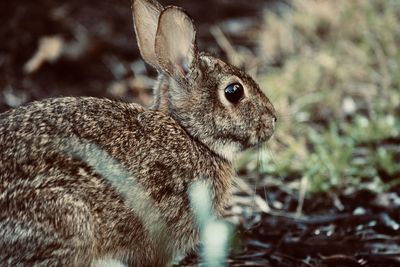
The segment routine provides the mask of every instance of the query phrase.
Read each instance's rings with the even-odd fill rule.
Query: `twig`
[[[271,209],[268,203],[262,198],[256,194],[246,182],[241,179],[238,179],[238,178],[234,180],[236,184],[239,188],[241,190],[250,196],[254,196],[254,201],[255,203],[262,212],[269,213],[271,212]]]

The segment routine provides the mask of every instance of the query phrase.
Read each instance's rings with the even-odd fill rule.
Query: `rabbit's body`
[[[152,109],[148,110],[138,105],[94,98],[62,98],[40,101],[0,114],[0,263],[10,266],[89,266],[104,259],[116,260],[132,266],[166,266],[178,252],[185,252],[197,243],[198,228],[193,214],[188,192],[194,182],[199,181],[210,187],[214,214],[220,214],[229,195],[232,176],[232,162],[239,152],[268,140],[273,133],[276,118],[273,106],[252,78],[239,69],[211,56],[198,52],[195,43],[195,30],[191,20],[179,7],[164,8],[153,0],[134,0],[133,7],[135,28],[141,53],[145,61],[156,68],[160,74],[155,90],[155,97]]]
[[[51,265],[50,256],[61,255],[52,260],[66,266],[90,265],[92,260],[109,256],[131,264],[144,265],[139,259],[146,259],[147,265],[164,265],[169,259],[151,258],[160,254],[152,250],[158,247],[152,242],[162,242],[147,237],[141,221],[129,203],[139,199],[125,199],[113,184],[81,159],[68,154],[61,140],[70,140],[77,150],[87,149],[75,143],[74,138],[85,140],[105,151],[132,175],[132,183],[139,183],[145,194],[159,211],[168,231],[165,235],[174,242],[168,243],[173,254],[193,246],[197,235],[191,213],[187,191],[193,181],[207,176],[213,184],[215,209],[220,212],[227,197],[231,178],[231,168],[229,163],[202,144],[191,139],[184,129],[170,117],[160,112],[146,110],[138,105],[93,98],[61,98],[37,102],[0,115],[0,191],[0,248],[0,262],[7,262],[12,265],[19,263],[27,265],[42,262],[46,265]]]

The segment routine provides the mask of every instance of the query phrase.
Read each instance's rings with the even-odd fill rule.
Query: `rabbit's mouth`
[[[239,151],[237,152],[241,152],[246,150],[260,145],[266,142],[272,137],[274,132],[273,128],[269,128],[261,127],[255,131],[254,134],[251,135],[246,138],[236,138],[236,142],[232,142],[236,144],[236,147],[239,147]]]
[[[267,141],[272,137],[274,130],[271,128],[260,127],[260,131],[256,131],[253,135],[249,136],[246,138],[243,136],[236,136],[232,134],[225,133],[224,136],[220,136],[217,138],[218,142],[213,142],[210,146],[211,149],[224,158],[231,162],[236,158],[239,153],[251,148],[258,146]]]
[[[250,142],[249,142],[252,147],[260,145],[263,143],[267,142],[273,136],[274,132],[274,128],[273,126],[269,127],[265,127],[265,125],[259,125],[256,130],[254,135],[250,137]]]
[[[247,136],[237,136],[226,134],[225,138],[231,142],[237,144],[235,145],[241,149],[238,150],[243,151],[259,145],[266,142],[273,136],[274,132],[274,128],[272,127],[267,127],[264,125],[259,125],[253,132],[253,133]]]

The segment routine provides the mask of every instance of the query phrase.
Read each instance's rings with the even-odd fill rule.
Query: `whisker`
[[[257,152],[257,156],[256,160],[257,160],[256,166],[257,170],[257,176],[255,177],[253,193],[253,202],[255,207],[256,205],[256,201],[257,191],[258,181],[260,173],[260,143],[258,139]]]
[[[263,186],[264,196],[262,198],[267,206],[270,211],[271,209],[268,199],[267,194],[267,189],[265,183],[261,186]],[[261,157],[261,153],[263,153],[266,149],[267,143],[264,143],[260,145],[258,150],[259,156],[258,155],[259,159]],[[264,165],[265,163],[263,160],[262,164]]]
[[[269,157],[269,158],[274,165],[276,166],[278,165],[276,159],[276,158],[272,150],[272,148],[271,150],[266,142],[264,145],[263,151],[266,153],[268,153]]]

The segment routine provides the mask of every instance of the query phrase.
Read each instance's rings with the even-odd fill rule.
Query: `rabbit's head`
[[[238,152],[261,143],[269,139],[273,133],[276,119],[275,111],[272,104],[262,92],[257,84],[251,77],[241,70],[214,57],[197,51],[195,36],[196,32],[191,19],[182,9],[172,6],[164,8],[158,3],[152,0],[134,0],[133,10],[135,29],[141,54],[145,61],[157,69],[160,74],[158,89],[155,96],[160,103],[158,107],[178,121],[185,130],[194,138],[203,143],[218,154],[231,161]]]

